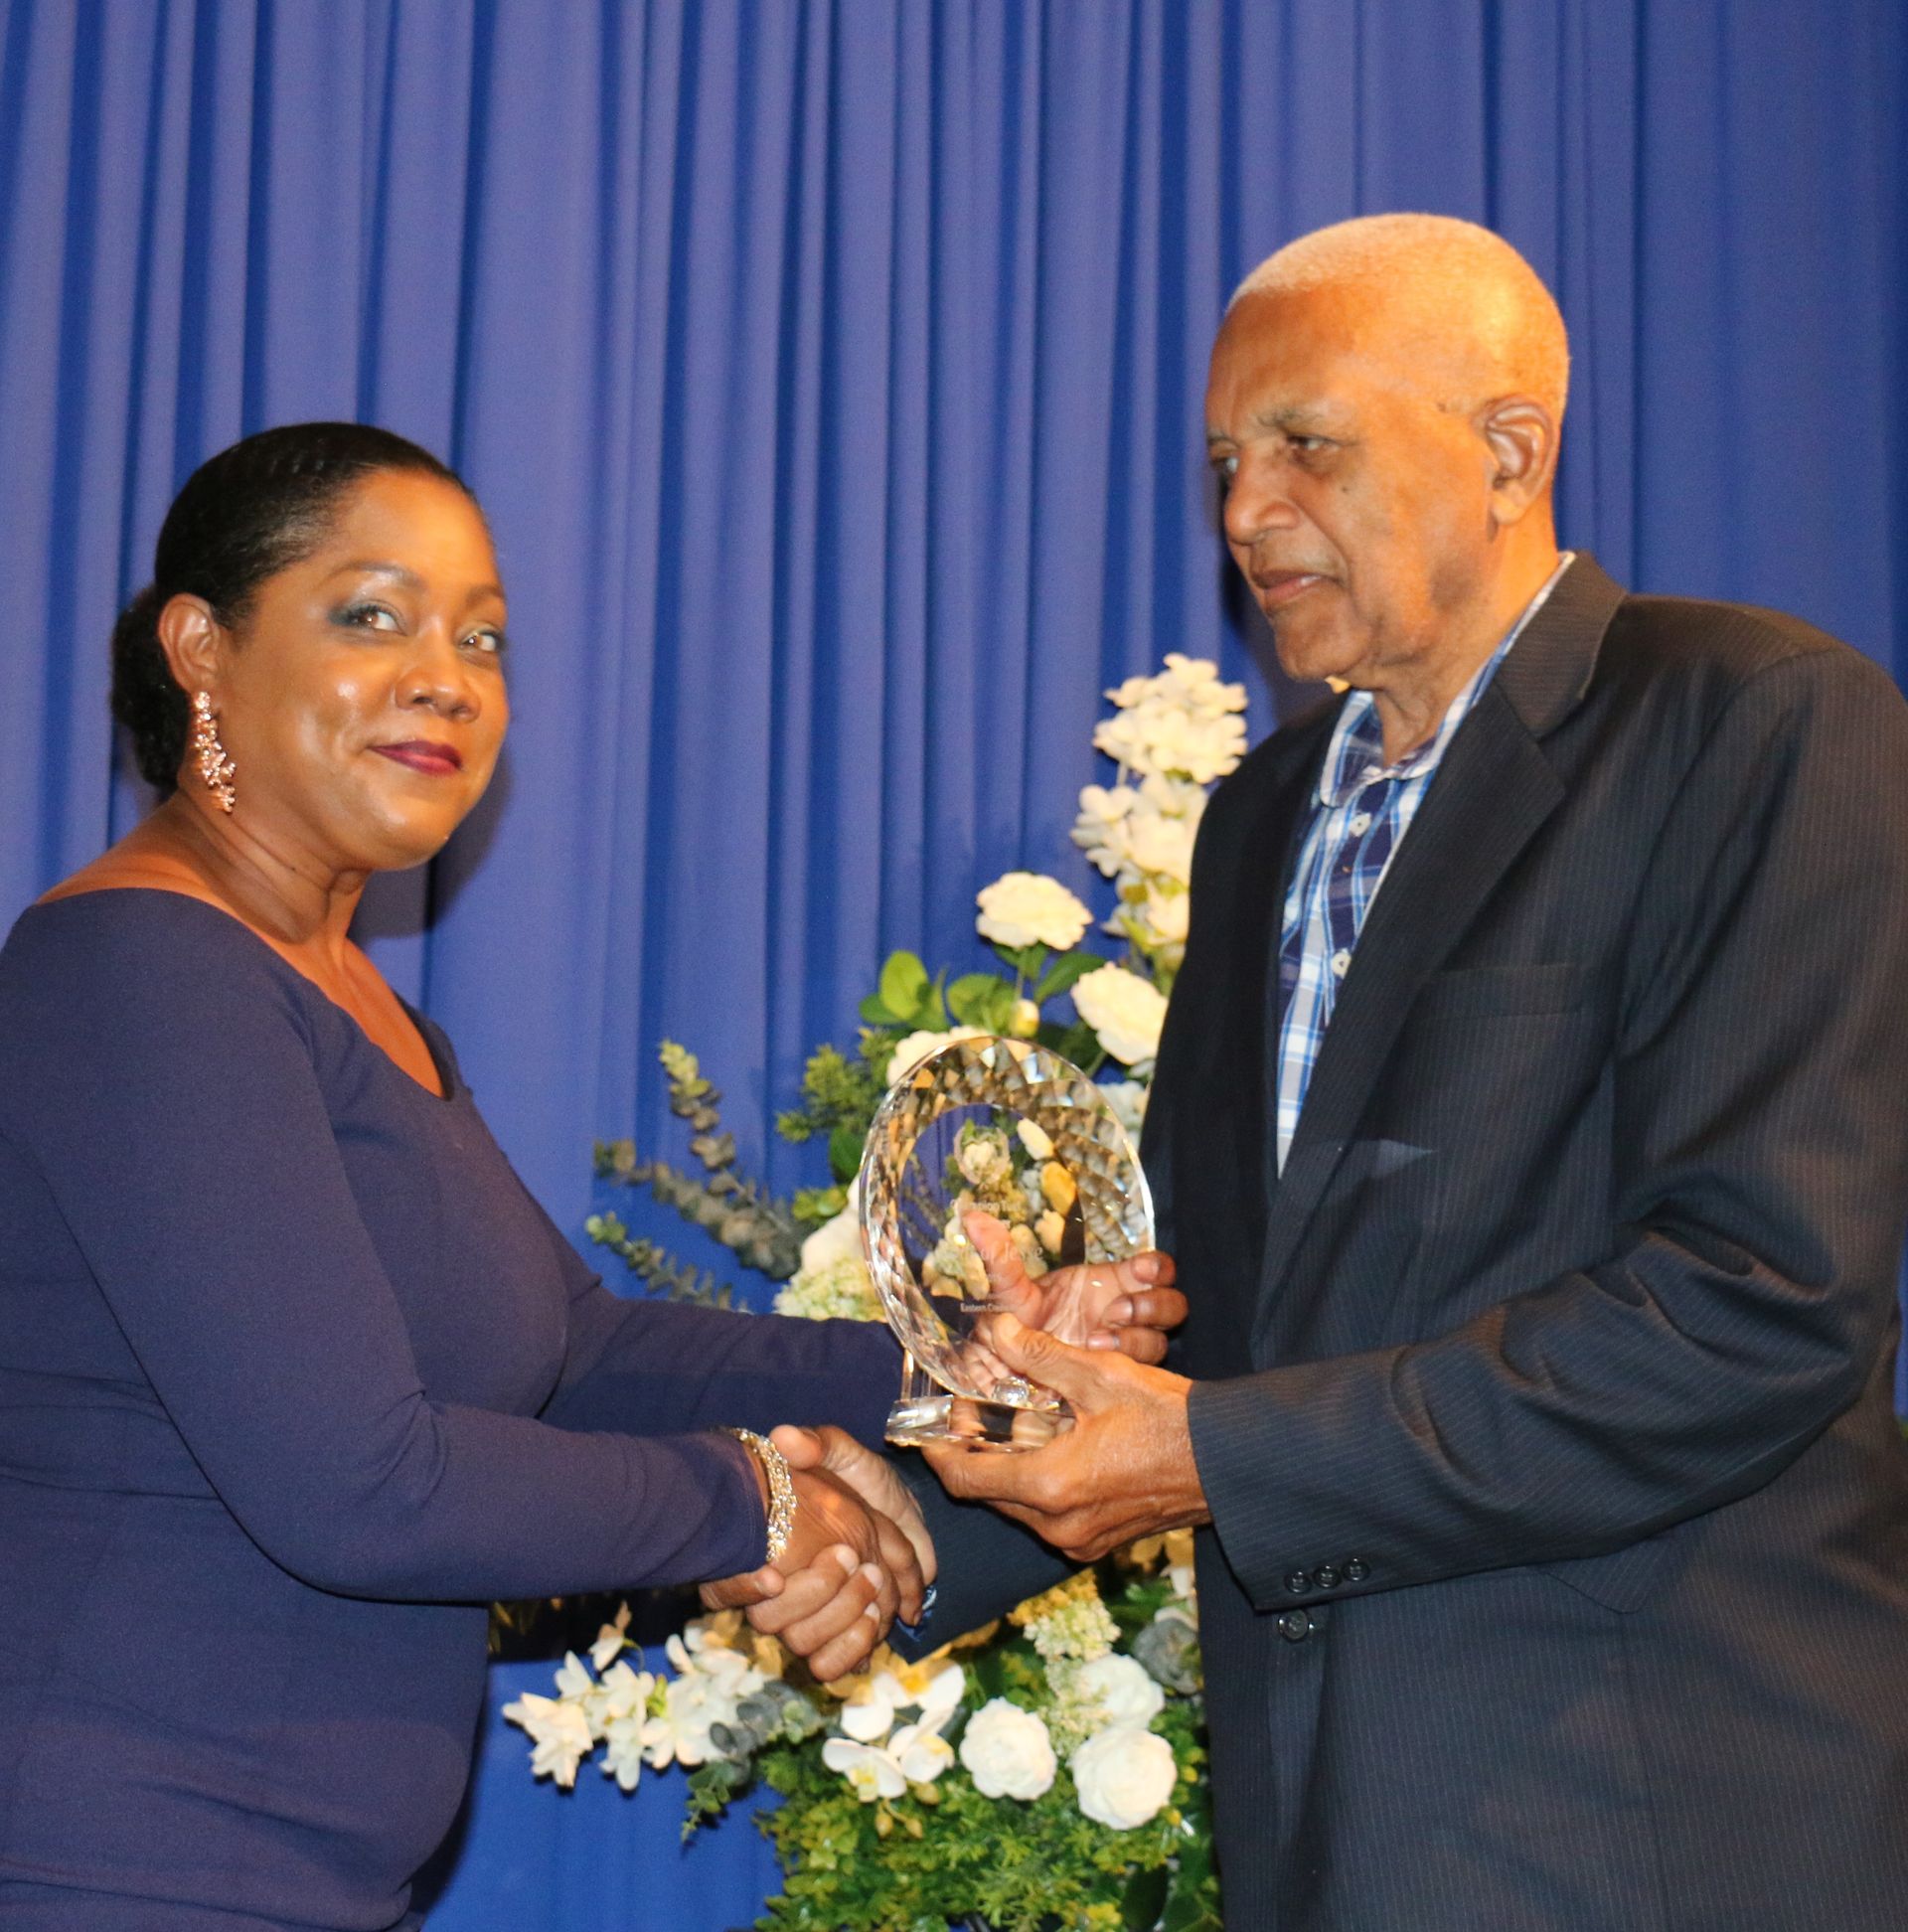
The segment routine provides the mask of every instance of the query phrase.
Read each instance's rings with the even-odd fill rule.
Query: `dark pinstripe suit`
[[[1572,566],[1461,729],[1377,899],[1347,979],[1282,1180],[1270,1173],[1267,1002],[1281,885],[1331,725],[1330,708],[1275,734],[1214,795],[1197,847],[1192,932],[1161,1055],[1146,1149],[1193,1311],[1184,1339],[1195,1450],[1216,1526],[1201,1537],[1201,1603],[1228,1926],[1298,1932],[1443,1932],[1443,1928],[1878,1932],[1908,1924],[1908,1462],[1890,1410],[1896,1268],[1908,1196],[1908,708],[1872,664],[1796,621],[1763,611],[1624,594],[1586,558]]]

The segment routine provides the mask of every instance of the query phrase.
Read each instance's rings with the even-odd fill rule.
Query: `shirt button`
[[[1370,814],[1366,812],[1359,812],[1351,819],[1349,829],[1354,835],[1362,836],[1369,828],[1371,823]]]
[[[1368,1574],[1368,1567],[1362,1559],[1354,1557],[1343,1564],[1343,1576],[1346,1581],[1355,1584],[1364,1580]]]
[[[1282,1614],[1276,1622],[1281,1635],[1286,1641],[1295,1643],[1303,1641],[1312,1633],[1313,1625],[1310,1616],[1304,1611],[1294,1610]]]
[[[1333,975],[1338,978],[1343,978],[1348,971],[1352,956],[1350,951],[1342,949],[1333,955],[1330,963]]]
[[[1341,1580],[1341,1571],[1331,1564],[1323,1564],[1314,1572],[1312,1580],[1318,1590],[1328,1592],[1338,1587]]]

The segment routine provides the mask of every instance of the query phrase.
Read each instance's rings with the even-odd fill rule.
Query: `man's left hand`
[[[1078,1264],[1055,1268],[1035,1280],[1029,1276],[1002,1220],[976,1209],[963,1216],[963,1224],[988,1270],[991,1304],[1012,1314],[1028,1327],[1042,1330],[1063,1342],[1098,1350],[1116,1350],[1141,1363],[1157,1364],[1166,1358],[1168,1332],[1183,1324],[1189,1310],[1185,1295],[1175,1287],[1176,1269],[1171,1255],[1152,1249],[1116,1263]]]
[[[1211,1521],[1191,1446],[1187,1402],[1192,1384],[1185,1377],[1132,1361],[1118,1351],[1073,1348],[1004,1312],[986,1323],[986,1346],[1012,1370],[1064,1396],[1076,1417],[1071,1428],[1041,1448],[1016,1453],[952,1443],[930,1444],[923,1451],[948,1493],[959,1500],[984,1500],[1033,1530],[1076,1561],[1090,1561],[1145,1534]]]

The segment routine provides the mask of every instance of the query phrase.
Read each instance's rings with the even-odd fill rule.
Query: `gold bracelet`
[[[759,1463],[767,1482],[768,1491],[766,1563],[774,1563],[780,1559],[790,1541],[798,1507],[798,1500],[787,1460],[772,1442],[756,1432],[742,1428],[730,1428],[725,1431],[743,1444]]]

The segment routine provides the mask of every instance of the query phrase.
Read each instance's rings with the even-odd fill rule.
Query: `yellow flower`
[[[1022,1629],[1076,1604],[1098,1602],[1099,1594],[1094,1573],[1090,1569],[1081,1571],[1023,1603],[1008,1613],[1008,1620]]]

